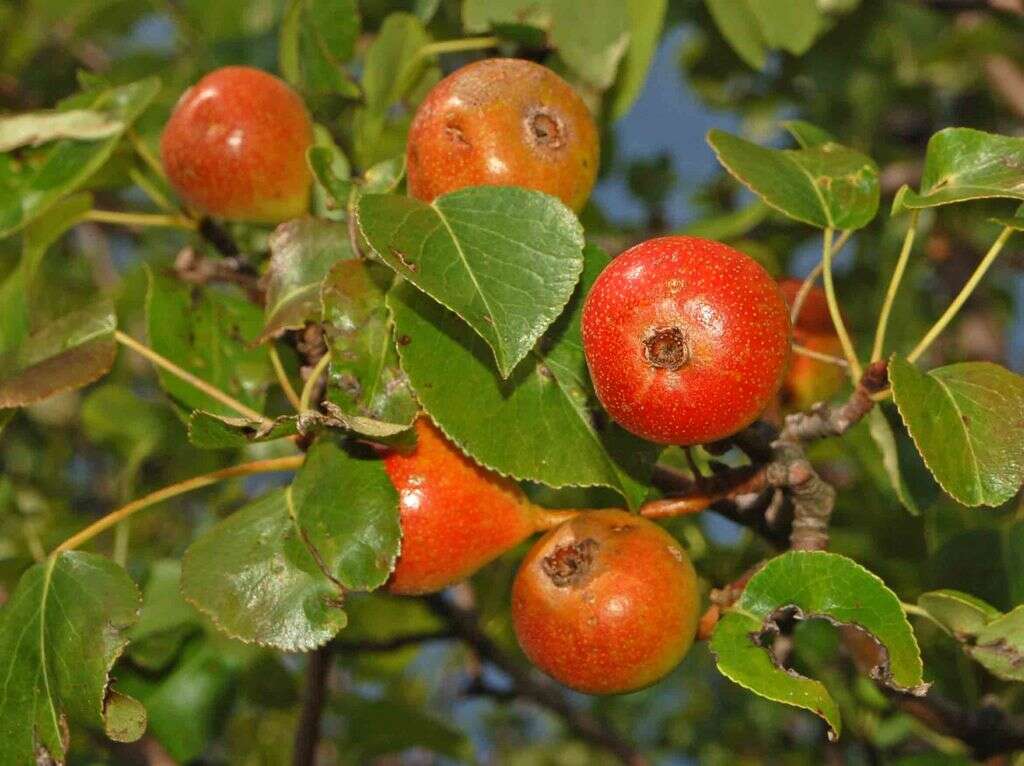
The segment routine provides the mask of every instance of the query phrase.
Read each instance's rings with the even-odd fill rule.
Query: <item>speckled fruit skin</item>
[[[394,594],[413,595],[434,592],[465,578],[532,534],[536,530],[538,509],[530,503],[515,483],[477,465],[456,448],[428,418],[422,417],[414,424],[418,439],[416,447],[408,452],[392,451],[383,458],[387,474],[400,495],[400,521],[403,535],[400,555],[387,587]]]
[[[781,382],[792,342],[787,307],[774,280],[750,257],[721,243],[693,237],[674,236],[648,240],[622,253],[601,273],[586,298],[581,322],[584,350],[599,399],[613,419],[633,433],[654,442],[683,445],[700,444],[724,438],[749,425],[773,399]]]
[[[546,533],[526,555],[512,587],[512,614],[515,631],[522,649],[534,664],[566,686],[589,694],[611,694],[632,691],[654,683],[676,666],[692,645],[699,618],[699,598],[696,575],[686,553],[670,535],[649,520],[620,510],[587,511]]]
[[[517,59],[486,59],[460,68],[435,86],[420,106],[411,125],[407,149],[407,177],[410,196],[428,202],[440,195],[470,186],[487,185],[521,186],[556,196],[577,212],[586,203],[595,182],[599,160],[599,140],[594,121],[586,105],[567,83],[549,69],[531,62]]]
[[[836,365],[793,354],[780,393],[783,409],[787,411],[798,411],[807,409],[817,402],[828,400],[842,389],[847,379],[842,370]],[[794,342],[812,350],[842,357],[842,347],[834,328],[828,308],[824,290],[815,286],[807,295],[793,329]],[[779,285],[787,304],[791,306],[803,282],[795,279],[785,279],[780,281]]]
[[[281,80],[258,69],[233,66],[212,71],[182,95],[165,128],[161,142],[161,159],[169,180],[188,205],[204,213],[226,219],[273,223],[302,215],[307,211],[311,178],[304,154],[312,142],[312,124],[301,98]]]

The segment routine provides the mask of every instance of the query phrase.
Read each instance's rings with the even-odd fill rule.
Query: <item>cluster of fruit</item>
[[[474,464],[424,415],[416,422],[416,448],[385,454],[384,465],[401,498],[402,552],[388,586],[397,595],[435,592],[466,577],[538,531],[547,531],[526,555],[512,588],[512,615],[521,647],[535,664],[570,687],[590,693],[616,693],[640,688],[660,678],[677,664],[694,640],[700,610],[697,577],[685,552],[671,536],[646,518],[617,509],[559,514],[532,504],[516,483]],[[745,254],[715,241],[676,236],[645,241],[614,258],[585,298],[582,327],[585,354],[599,401],[614,420],[638,436],[663,444],[692,445],[723,439],[748,425],[775,401],[787,370],[792,334],[786,297],[765,270]],[[579,212],[595,183],[599,159],[598,133],[586,105],[567,83],[548,69],[526,61],[493,58],[464,67],[440,82],[420,106],[408,132],[407,182],[410,195],[425,201],[473,184],[518,185],[549,193]],[[231,66],[208,75],[182,97],[163,135],[161,151],[168,177],[187,204],[205,213],[231,219],[274,222],[306,213],[311,179],[304,154],[312,142],[312,124],[301,100],[280,80],[257,70]]]

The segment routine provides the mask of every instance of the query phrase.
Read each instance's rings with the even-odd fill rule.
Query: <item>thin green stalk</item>
[[[806,299],[823,270],[823,261],[819,260],[818,264],[814,267],[804,280],[794,298],[790,311],[791,322],[796,325],[804,303]],[[839,254],[852,235],[852,230],[845,230],[836,241],[833,250],[833,257]]]
[[[176,228],[188,230],[194,230],[198,228],[196,222],[181,215],[171,214],[131,213],[115,211],[98,210],[94,209],[86,213],[85,220],[125,226],[142,226]]]
[[[299,469],[305,458],[304,454],[286,457],[262,460],[230,467],[199,476],[162,488],[129,503],[108,514],[66,540],[53,551],[52,556],[75,549],[104,531],[117,525],[137,512],[165,500],[225,479],[264,473]]]
[[[330,360],[330,353],[329,351],[322,356],[308,376],[302,391],[300,398],[299,413],[309,411],[313,392],[317,382],[325,371]]]
[[[116,341],[136,352],[158,366],[245,417],[260,422],[264,423],[268,420],[260,413],[239,402],[216,387],[185,370],[135,339],[119,331],[115,331],[114,336]]]
[[[855,384],[860,380],[863,371],[844,323],[836,295],[832,269],[834,229],[826,228],[823,237],[823,253],[822,257],[824,285],[830,314],[838,337],[848,364],[851,377]]]
[[[795,354],[844,368],[848,368],[848,364],[846,360],[836,356],[814,350],[795,343],[792,346],[792,350]]]
[[[1009,227],[1005,227],[981,261],[968,281],[944,313],[906,358],[912,363],[915,362],[930,346],[949,324],[954,319],[996,259],[1014,230]]]
[[[880,360],[884,353],[885,338],[892,309],[909,260],[916,235],[919,211],[915,210],[911,213],[909,225],[897,263],[893,272],[884,302],[880,313],[871,356],[871,362]]]
[[[421,57],[450,53],[493,48],[499,45],[501,39],[495,36],[467,38],[431,43],[420,48],[417,54]]]
[[[276,348],[272,343],[269,347],[269,356],[276,376],[285,396],[296,412],[301,412],[301,401],[299,396],[288,377]]]

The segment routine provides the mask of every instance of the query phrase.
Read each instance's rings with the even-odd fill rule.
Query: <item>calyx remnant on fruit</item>
[[[651,366],[671,370],[677,370],[687,364],[690,359],[690,351],[686,335],[680,328],[674,327],[653,329],[643,340],[644,352],[644,357]]]
[[[572,542],[560,545],[550,554],[542,559],[541,566],[542,570],[556,587],[566,587],[577,586],[583,583],[592,569],[595,555],[601,544],[592,538],[586,538]]]

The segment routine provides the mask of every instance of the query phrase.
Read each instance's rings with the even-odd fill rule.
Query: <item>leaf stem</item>
[[[844,368],[848,368],[848,362],[844,359],[827,353],[819,352],[801,345],[794,343],[791,350],[796,354]]]
[[[916,235],[919,211],[915,210],[911,213],[909,225],[897,263],[893,272],[884,302],[880,312],[870,361],[877,361],[881,359],[884,352],[885,338],[892,308],[907,266]]]
[[[190,230],[197,230],[196,222],[182,215],[172,214],[132,213],[92,209],[86,215],[84,220],[126,226],[163,227]]]
[[[418,56],[423,57],[434,55],[493,48],[499,45],[500,38],[493,36],[467,38],[431,43],[421,47],[418,52]]]
[[[305,458],[304,454],[286,457],[261,460],[233,466],[209,473],[197,476],[160,489],[126,504],[95,522],[66,540],[53,551],[52,556],[78,548],[84,543],[139,511],[170,498],[207,486],[226,479],[256,474],[290,470],[295,470],[300,467]]]
[[[907,357],[908,362],[913,363],[923,354],[948,325],[954,319],[996,259],[1014,230],[1009,227],[1004,227],[1002,231],[973,273],[968,281],[941,317],[936,322]]]
[[[264,423],[269,422],[263,415],[238,401],[214,386],[190,373],[159,354],[152,349],[120,331],[115,331],[114,336],[116,341],[129,348],[170,373],[207,395],[247,418]]]
[[[169,214],[176,215],[180,212],[163,193],[153,182],[153,181],[138,168],[131,168],[129,171],[129,177],[132,182],[142,190],[157,207]]]
[[[166,180],[166,176],[164,172],[162,164],[153,154],[138,133],[131,127],[127,132],[127,136],[135,152],[152,171],[160,178]]]
[[[824,284],[828,306],[833,323],[849,367],[850,376],[855,384],[862,376],[863,372],[841,314],[835,291],[832,268],[834,230],[826,227],[823,237],[823,250],[822,259]]]
[[[320,358],[307,378],[300,397],[299,408],[300,413],[305,412],[309,410],[313,392],[317,382],[325,370],[330,360],[330,350]]]
[[[285,371],[276,347],[272,343],[268,348],[270,359],[276,376],[285,396],[296,412],[301,412],[301,404],[299,396],[292,384]]]
[[[823,270],[823,259],[819,261],[804,280],[794,298],[790,313],[791,323],[796,326],[804,303]],[[833,256],[838,255],[849,240],[853,232],[852,230],[845,230],[836,241],[833,250]]]

